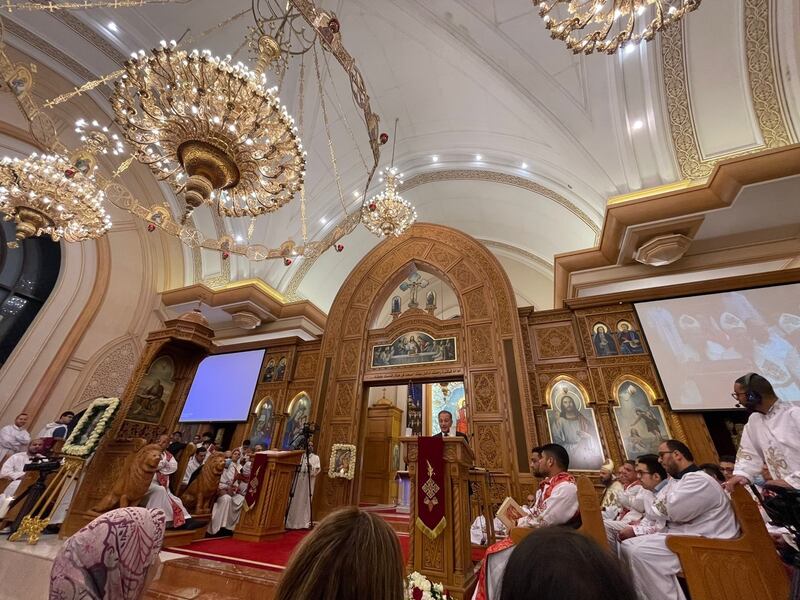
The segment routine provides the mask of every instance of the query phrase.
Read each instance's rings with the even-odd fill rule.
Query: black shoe
[[[57,534],[59,533],[61,524],[52,524],[46,526],[43,531],[44,534]]]

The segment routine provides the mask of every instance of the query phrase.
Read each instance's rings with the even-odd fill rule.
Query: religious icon
[[[337,477],[349,479],[353,479],[355,470],[356,446],[348,444],[333,444],[330,460],[328,475],[333,478]]]
[[[410,290],[410,298],[408,304],[408,309],[418,308],[419,305],[417,299],[419,289],[427,287],[429,284],[429,280],[423,279],[419,272],[415,269],[409,276],[406,281],[400,284],[399,289],[403,291],[407,291]]]
[[[311,399],[305,392],[301,392],[289,403],[288,414],[283,442],[281,448],[284,450],[292,450],[300,448],[303,441],[302,431],[304,426],[310,421],[310,413]]]
[[[274,404],[270,398],[264,398],[257,407],[256,412],[256,418],[251,432],[249,437],[251,441],[251,447],[260,444],[266,449],[270,448],[272,439],[274,424],[273,414],[274,410]]]
[[[95,159],[90,154],[84,153],[78,153],[71,158],[74,167],[84,175],[90,175],[95,166]]]
[[[596,356],[612,356],[618,354],[616,343],[613,336],[609,331],[607,326],[601,322],[597,322],[592,329],[593,331],[592,340]]]
[[[436,308],[436,293],[433,291],[429,291],[426,295],[426,309],[431,310]]]
[[[464,386],[462,382],[451,382],[430,385],[430,395],[431,401],[429,405],[430,409],[431,435],[440,433],[437,415],[442,411],[447,411],[452,415],[456,430],[466,435],[469,433]]]
[[[32,76],[29,70],[22,66],[18,66],[8,83],[8,85],[14,95],[18,97],[30,90],[32,83]]]
[[[158,424],[174,387],[174,364],[172,358],[168,356],[162,356],[153,361],[144,377],[143,377],[135,394],[133,402],[126,418],[128,420],[152,424]]]
[[[279,359],[276,369],[275,374],[275,381],[283,381],[285,373],[287,361],[285,355]]]
[[[619,349],[621,354],[642,354],[644,350],[639,333],[632,327],[630,322],[626,320],[622,320],[617,323],[617,337]]]
[[[613,409],[626,458],[633,459],[643,454],[657,454],[659,445],[670,436],[661,408],[652,404],[655,396],[649,385],[633,376],[626,376],[614,389],[614,395],[618,405]]]
[[[276,365],[274,359],[270,359],[267,364],[264,373],[262,380],[262,383],[271,382],[273,381],[275,374],[275,369]]]
[[[552,385],[548,394],[550,408],[546,412],[552,441],[566,448],[570,458],[570,470],[599,470],[604,461],[602,445],[593,409],[587,407],[587,397],[582,387],[574,380],[567,376],[559,376]]]
[[[457,360],[456,337],[436,339],[425,333],[415,331],[399,336],[390,344],[372,346],[372,367],[391,367],[412,364],[423,364],[439,362],[449,362]]]
[[[401,314],[401,300],[399,296],[394,296],[391,301],[391,314],[396,315]]]

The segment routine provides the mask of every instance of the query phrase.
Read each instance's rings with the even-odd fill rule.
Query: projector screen
[[[255,350],[208,356],[200,362],[179,421],[184,423],[191,422],[226,422],[247,420],[253,396],[258,379],[265,350]]]
[[[710,410],[735,408],[735,401],[730,397],[735,379],[749,372],[758,372],[770,381],[781,399],[800,402],[800,283],[771,287],[639,303],[635,307],[670,404],[674,410]]]

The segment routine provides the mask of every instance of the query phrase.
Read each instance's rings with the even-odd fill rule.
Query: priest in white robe
[[[13,498],[22,480],[25,475],[24,466],[32,462],[33,458],[43,450],[44,446],[41,439],[37,438],[29,443],[26,451],[19,452],[12,455],[7,459],[0,470],[0,479],[11,480],[1,496],[5,498]]]
[[[312,527],[310,505],[316,478],[321,470],[321,463],[319,457],[314,452],[313,443],[309,441],[309,453],[303,455],[299,467],[293,496],[291,501],[286,521],[286,529],[307,529]]]
[[[753,483],[762,472],[762,466],[766,464],[773,479],[768,481],[767,484],[791,488],[800,489],[800,403],[781,401],[776,395],[770,382],[758,374],[751,373],[735,380],[733,396],[736,401],[745,407],[750,414],[743,431],[732,477],[726,483],[726,488],[730,490],[736,485]]]
[[[207,528],[207,532],[212,535],[216,535],[220,533],[227,534],[233,531],[238,522],[244,501],[244,495],[240,493],[239,484],[240,467],[239,462],[241,451],[237,448],[232,452],[230,457],[226,458],[225,467],[220,478],[218,495],[212,508],[211,520]]]
[[[603,519],[608,541],[612,551],[616,551],[616,539],[619,532],[631,524],[639,522],[643,517],[645,501],[648,497],[652,498],[652,493],[643,486],[639,480],[634,467],[633,468],[627,460],[620,469],[625,468],[626,477],[623,491],[618,493],[615,500],[616,506],[611,517]],[[620,480],[624,479],[621,474]],[[628,469],[632,473],[627,473]]]
[[[517,525],[521,527],[539,527],[557,525],[577,525],[579,517],[579,507],[575,479],[568,472],[570,458],[564,447],[557,444],[547,444],[532,451],[531,466],[535,476],[543,479],[537,491],[530,513],[518,520]],[[513,542],[508,538],[489,547],[481,567],[478,584],[473,595],[473,600],[498,600],[504,572],[513,549]]]
[[[194,455],[187,462],[186,468],[183,477],[181,484],[187,487],[192,476],[205,461],[207,453],[205,447],[198,447],[195,451]]]
[[[663,516],[666,525],[663,532],[628,538],[620,544],[620,556],[628,564],[640,597],[650,600],[686,600],[677,578],[681,568],[680,559],[666,545],[667,535],[690,535],[721,539],[728,539],[738,536],[739,528],[729,498],[717,481],[696,466],[691,452],[683,443],[676,440],[667,440],[659,446],[660,461],[669,475],[675,480],[661,500],[654,505],[654,509]]]
[[[170,441],[166,434],[159,437],[158,443],[162,448],[161,459],[144,499],[147,508],[163,510],[166,516],[168,527],[180,528],[191,518],[182,501],[169,490],[169,476],[177,470],[177,461],[166,449]]]
[[[29,417],[27,413],[21,413],[16,418],[14,423],[0,428],[0,465],[6,457],[21,452],[25,451],[31,440],[30,434],[25,428],[28,422]]]

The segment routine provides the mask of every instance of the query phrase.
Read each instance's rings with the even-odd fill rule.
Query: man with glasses
[[[688,447],[678,440],[665,440],[658,448],[659,461],[673,480],[664,494],[652,506],[652,511],[666,523],[662,532],[628,538],[620,544],[621,559],[628,562],[639,596],[655,600],[686,600],[677,579],[681,567],[679,559],[666,545],[667,534],[692,535],[720,539],[729,539],[738,535],[739,528],[729,500],[722,487],[710,476],[698,468]]]
[[[620,468],[619,478],[625,485],[625,489],[617,495],[616,501],[618,508],[616,515],[613,519],[603,519],[608,541],[612,551],[617,552],[617,537],[619,532],[640,521],[643,517],[646,498],[652,499],[652,492],[645,488],[641,480],[642,467],[636,461],[626,460]]]
[[[765,463],[773,479],[766,481],[768,485],[800,489],[800,405],[795,402],[784,402],[777,397],[770,382],[757,373],[750,373],[735,380],[732,398],[749,412],[749,419],[743,430],[733,475],[724,485],[730,491],[735,485],[754,483],[761,472]]]
[[[619,531],[617,539],[613,541],[609,539],[612,549],[616,549],[616,541],[623,541],[632,537],[656,533],[664,529],[666,522],[665,518],[653,508],[657,502],[663,502],[669,483],[675,481],[669,478],[657,455],[653,454],[640,456],[637,460],[636,472],[644,490],[649,493],[641,492],[641,505],[637,507],[644,516],[638,523],[634,523]]]

